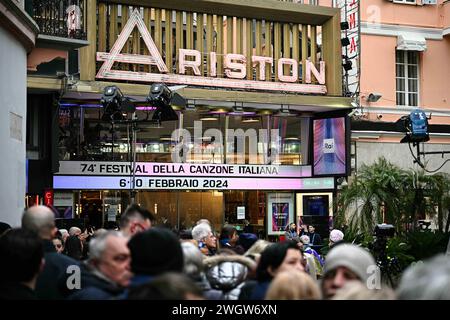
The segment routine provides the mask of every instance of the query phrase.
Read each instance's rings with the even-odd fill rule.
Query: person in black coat
[[[83,258],[83,246],[81,241],[77,235],[73,235],[68,237],[65,243],[65,254],[70,257],[76,260],[82,260]]]
[[[320,248],[322,245],[322,240],[320,234],[319,234],[315,232],[315,228],[313,225],[309,225],[308,230],[310,232],[306,235],[308,235],[310,239],[310,243],[313,247],[315,249]]]
[[[44,252],[45,265],[37,280],[35,294],[40,299],[64,299],[65,297],[61,288],[59,287],[61,279],[67,277],[67,271],[72,269],[68,267],[78,266],[79,262],[67,256],[57,253],[52,241],[57,230],[54,219],[54,214],[47,206],[33,206],[26,210],[22,217],[22,228],[36,233],[40,238],[43,244]]]
[[[150,281],[157,276],[167,272],[175,272],[182,273],[184,264],[183,261],[183,253],[180,242],[174,233],[164,228],[155,227],[136,234],[131,238],[127,244],[131,254],[131,269],[133,276],[130,282],[129,289],[133,288]],[[122,298],[125,299],[128,297],[128,291],[126,291]]]
[[[37,277],[44,264],[44,254],[42,242],[36,234],[27,230],[21,229],[10,229],[0,236],[0,300],[33,300],[37,299],[34,291]]]

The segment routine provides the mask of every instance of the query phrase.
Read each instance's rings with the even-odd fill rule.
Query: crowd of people
[[[353,244],[345,243],[343,231],[331,230],[328,244],[330,249],[325,257],[315,249],[322,244],[322,239],[313,226],[303,226],[289,225],[284,240],[275,243],[260,239],[249,231],[240,233],[236,227],[227,224],[217,231],[207,219],[200,219],[192,229],[175,232],[167,228],[154,226],[155,218],[151,212],[137,205],[131,205],[121,215],[119,230],[83,230],[74,226],[67,230],[57,229],[53,212],[45,206],[33,206],[23,212],[21,228],[11,228],[5,224],[0,224],[0,299],[136,300],[159,299],[193,300],[198,299],[225,300],[298,300],[339,299],[450,299],[450,257],[442,255],[410,267],[404,272],[398,288],[390,288],[382,283],[377,263],[369,251]]]

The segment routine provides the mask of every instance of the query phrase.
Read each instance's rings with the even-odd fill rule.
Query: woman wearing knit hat
[[[348,282],[354,280],[359,281],[365,285],[367,285],[369,279],[376,271],[377,273],[376,263],[372,255],[366,250],[353,244],[342,244],[332,249],[327,256],[324,267],[324,275],[322,283],[322,290],[324,299],[329,299],[333,297],[339,289],[343,287]]]
[[[330,233],[329,242],[329,247],[331,248],[337,244],[342,242],[344,237],[344,236],[343,232],[337,229],[333,229]]]

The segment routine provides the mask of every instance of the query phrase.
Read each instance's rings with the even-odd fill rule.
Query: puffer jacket
[[[241,289],[245,281],[250,270],[256,268],[255,262],[249,258],[238,255],[218,255],[204,260],[205,272],[207,278],[212,288],[222,290],[225,300],[237,300]]]

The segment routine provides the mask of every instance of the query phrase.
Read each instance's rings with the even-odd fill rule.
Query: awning
[[[426,40],[423,36],[413,33],[403,33],[398,36],[397,41],[397,50],[416,51],[424,51],[427,49]]]

